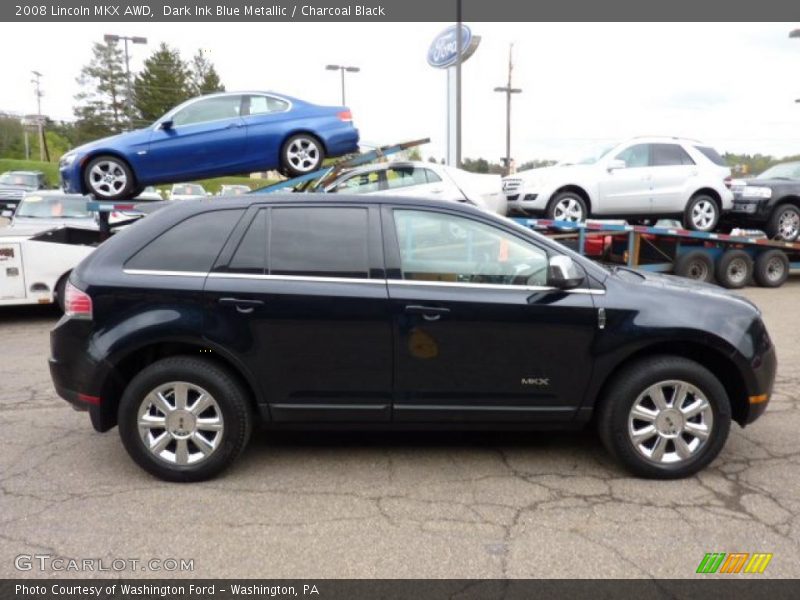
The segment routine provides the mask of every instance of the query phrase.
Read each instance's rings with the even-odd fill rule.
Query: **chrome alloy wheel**
[[[794,241],[798,237],[798,233],[800,230],[800,215],[794,210],[785,210],[780,216],[778,220],[778,225],[779,237],[784,240]]]
[[[313,139],[305,137],[294,139],[286,150],[286,155],[287,161],[296,171],[303,172],[310,172],[318,163],[320,154],[320,150],[316,143]]]
[[[710,404],[702,391],[687,382],[678,380],[667,380],[651,385],[639,395],[630,411],[628,419],[628,432],[630,441],[638,453],[650,461],[659,464],[674,464],[686,461],[696,456],[706,443],[712,433],[713,425],[713,412]]]
[[[127,186],[127,176],[125,170],[118,162],[111,160],[104,160],[98,162],[93,165],[89,173],[89,183],[94,193],[103,197],[110,197],[117,194]]]
[[[177,381],[163,384],[151,391],[142,401],[138,413],[138,427],[141,440],[148,451],[161,460],[174,465],[192,465],[208,459],[220,446],[224,433],[224,424],[221,409],[212,395],[201,387],[190,383]]]
[[[703,199],[692,205],[691,215],[692,223],[698,231],[705,231],[711,228],[716,221],[717,211],[716,205],[710,200]]]
[[[558,201],[555,206],[553,211],[554,219],[559,220],[573,222],[579,222],[584,220],[583,210],[579,202],[575,198],[567,197]]]

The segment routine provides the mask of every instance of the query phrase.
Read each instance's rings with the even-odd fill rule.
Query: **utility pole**
[[[132,124],[133,115],[130,111],[130,107],[132,107],[133,99],[131,76],[129,61],[130,60],[128,46],[129,41],[135,44],[147,44],[148,41],[146,37],[134,36],[122,36],[111,34],[104,34],[104,41],[108,43],[115,43],[121,40],[124,40],[124,48],[125,62],[126,78],[127,104],[129,108],[129,124]]]
[[[41,90],[40,80],[43,74],[37,71],[31,71],[35,78],[30,81],[34,84],[35,89],[34,91],[37,102],[37,126],[39,142],[40,157],[40,161],[45,161],[45,149],[43,123],[41,108],[41,100],[43,93]]]
[[[501,92],[506,94],[506,138],[505,167],[505,174],[508,175],[511,169],[511,98],[512,94],[522,93],[521,88],[512,88],[513,56],[513,42],[509,46],[507,85],[504,87],[498,87],[494,88],[494,92]]]
[[[344,107],[346,104],[345,81],[345,72],[350,72],[355,73],[360,72],[360,67],[329,64],[325,68],[332,71],[339,70],[341,74],[341,103]]]

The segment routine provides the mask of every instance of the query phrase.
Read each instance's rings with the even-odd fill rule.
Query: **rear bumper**
[[[49,360],[50,373],[56,393],[78,411],[89,411],[94,428],[99,431],[105,431],[116,425],[116,403],[104,397],[104,392],[109,392],[114,371],[107,362],[94,360],[86,347],[88,336],[86,329],[91,326],[90,322],[63,317],[51,332],[51,356]]]
[[[325,132],[324,140],[327,155],[330,157],[340,156],[358,151],[359,133],[358,129],[349,125],[333,129]]]

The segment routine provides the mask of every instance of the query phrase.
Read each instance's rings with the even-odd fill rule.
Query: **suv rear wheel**
[[[683,225],[686,229],[704,232],[710,232],[714,230],[719,220],[720,216],[719,204],[710,196],[706,194],[696,194],[689,202],[685,210],[683,221]]]
[[[206,480],[216,475],[233,462],[247,444],[252,428],[252,414],[246,391],[225,369],[212,362],[187,356],[180,356],[163,359],[151,364],[134,377],[125,390],[120,403],[118,418],[121,440],[132,459],[146,471],[164,480],[184,482]]]
[[[666,355],[649,358],[632,363],[615,376],[601,401],[597,423],[600,436],[607,449],[629,470],[639,476],[662,479],[680,478],[696,473],[707,465],[717,456],[728,436],[731,418],[730,403],[725,389],[716,377],[702,365],[684,358]]]

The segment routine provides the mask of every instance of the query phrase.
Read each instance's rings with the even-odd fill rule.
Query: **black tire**
[[[764,287],[774,288],[782,286],[786,281],[789,275],[790,266],[788,257],[784,252],[778,249],[763,251],[756,257],[753,270],[753,278],[758,285]]]
[[[712,232],[716,227],[720,218],[720,208],[718,202],[713,198],[706,194],[698,193],[691,198],[685,209],[683,219],[683,226],[685,229],[705,232]]]
[[[123,160],[115,156],[101,155],[90,160],[84,169],[83,176],[85,188],[88,194],[99,200],[113,201],[132,198],[136,189],[135,175],[127,163]],[[113,177],[113,182],[101,180],[101,175],[104,171]]]
[[[769,218],[765,228],[765,232],[769,238],[790,242],[796,241],[800,235],[800,209],[794,205],[788,204],[782,204],[775,208]]]
[[[693,250],[680,255],[675,262],[674,269],[674,274],[683,277],[707,283],[714,281],[714,263],[708,253],[700,250]]]
[[[598,409],[597,427],[600,437],[608,451],[631,472],[641,477],[660,479],[676,479],[695,474],[713,461],[724,445],[729,433],[731,418],[730,402],[724,387],[714,375],[699,363],[680,357],[665,355],[638,360],[628,365],[616,374],[606,389]],[[709,436],[695,448],[689,457],[673,462],[661,462],[647,457],[640,451],[629,433],[631,412],[638,399],[651,386],[676,380],[688,383],[705,396],[712,416]],[[665,456],[669,453],[677,455],[677,446],[674,440],[660,441],[666,445]],[[672,427],[672,422],[667,419],[666,424]],[[683,437],[684,432],[673,437]]]
[[[118,411],[118,420],[120,435],[124,446],[131,457],[140,467],[159,478],[167,481],[190,482],[205,480],[215,476],[231,464],[246,446],[252,431],[253,415],[247,392],[227,370],[210,361],[187,356],[164,358],[148,366],[135,376],[124,391]],[[196,463],[180,465],[155,455],[147,448],[139,432],[138,422],[140,409],[152,391],[163,385],[169,386],[172,382],[185,383],[202,388],[211,395],[220,411],[224,429],[217,434],[223,435],[216,448],[205,458]],[[196,455],[200,445],[192,442]],[[169,446],[176,442],[171,441],[164,449],[169,452]],[[174,457],[178,457],[178,451],[174,450]],[[179,426],[184,427],[182,417]],[[167,434],[166,426],[161,431]]]
[[[589,216],[586,203],[583,197],[579,194],[573,191],[564,191],[554,195],[548,204],[546,211],[546,217],[549,219],[576,222],[584,222]],[[570,214],[565,215],[565,211]]]
[[[716,277],[719,284],[724,287],[730,289],[739,289],[744,287],[750,283],[753,275],[753,262],[750,256],[745,251],[736,249],[731,249],[724,252],[716,261]]]
[[[69,276],[71,272],[67,272],[61,276],[56,285],[54,291],[55,298],[58,305],[62,313],[65,311],[65,291]]]
[[[310,134],[302,133],[289,137],[281,148],[280,167],[289,177],[296,177],[313,172],[321,168],[325,157],[324,146],[318,138]]]

